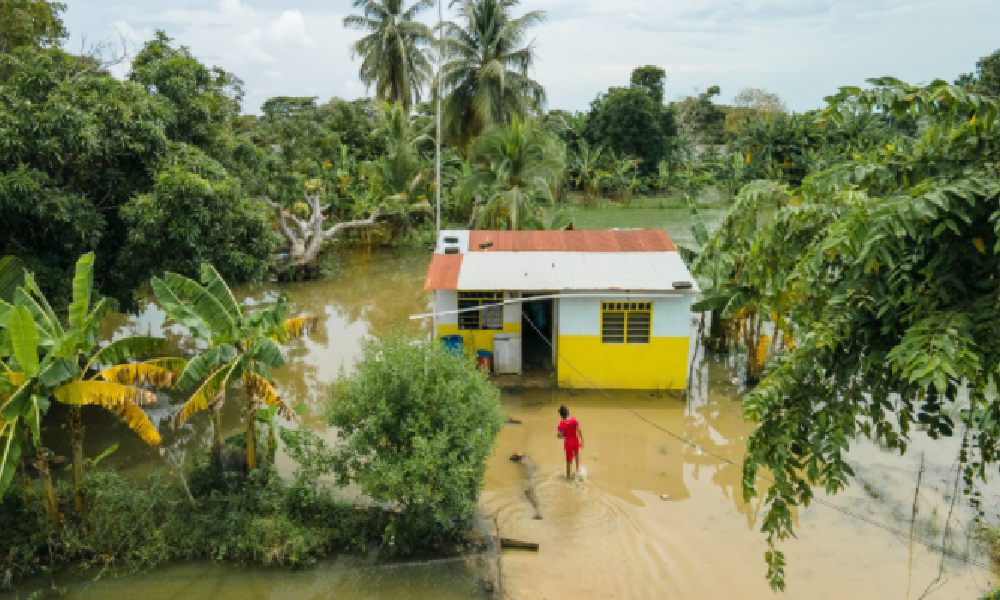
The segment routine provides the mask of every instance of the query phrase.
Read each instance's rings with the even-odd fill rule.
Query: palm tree
[[[534,41],[525,44],[528,28],[544,20],[544,11],[531,11],[518,18],[511,18],[509,11],[521,0],[453,0],[452,4],[458,3],[459,23],[444,22],[444,51],[447,61],[443,68],[443,93],[447,94],[444,110],[445,124],[449,137],[464,149],[470,140],[492,125],[510,123],[514,116],[524,117],[542,106],[545,101],[545,90],[539,83],[527,76],[535,58]]]
[[[578,142],[578,152],[571,155],[569,167],[576,175],[574,181],[575,185],[580,186],[584,195],[584,201],[588,202],[593,196],[597,188],[596,183],[598,176],[598,165],[603,153],[603,145],[598,145],[593,149],[581,138]]]
[[[284,355],[278,344],[308,332],[316,327],[318,320],[310,317],[287,319],[288,297],[282,294],[273,305],[251,313],[237,302],[228,286],[211,265],[203,263],[201,273],[202,284],[174,273],[166,273],[163,279],[152,278],[152,289],[166,314],[207,344],[207,350],[189,361],[177,379],[176,386],[183,390],[202,382],[174,418],[174,426],[179,425],[196,413],[210,408],[213,425],[212,460],[216,467],[220,464],[222,440],[220,411],[228,391],[240,385],[246,393],[247,465],[249,471],[256,469],[257,413],[260,403],[273,407],[281,414],[289,416],[288,408],[271,384],[270,370],[284,365]]]
[[[58,318],[30,274],[23,272],[23,284],[15,286],[12,305],[0,299],[0,325],[9,340],[0,369],[0,496],[8,485],[23,448],[34,446],[36,464],[43,487],[47,517],[54,528],[59,528],[62,519],[56,502],[46,451],[40,439],[41,422],[51,399],[71,406],[69,432],[73,454],[75,501],[78,510],[83,510],[83,434],[81,407],[85,405],[101,406],[115,413],[146,442],[155,446],[160,444],[160,435],[139,405],[157,401],[154,393],[134,386],[170,387],[183,363],[175,359],[158,359],[142,363],[128,363],[130,358],[162,350],[166,341],[161,338],[141,337],[121,338],[99,349],[95,338],[100,320],[108,305],[104,298],[91,306],[94,254],[89,252],[78,261],[72,285],[72,298],[66,319]]]
[[[390,200],[408,203],[425,178],[424,168],[417,145],[423,142],[431,140],[425,120],[420,117],[411,117],[403,105],[399,102],[391,104],[383,102],[378,113],[377,124],[374,133],[385,139],[387,152],[376,161],[367,165],[365,171],[381,185],[382,190]]]
[[[463,184],[478,190],[486,199],[477,218],[477,227],[506,228],[513,230],[541,227],[541,223],[535,201],[552,199],[551,189],[557,185],[564,170],[564,158],[555,140],[533,121],[524,121],[515,115],[509,125],[497,125],[475,140],[469,153],[477,162]]]
[[[376,97],[391,102],[400,102],[407,108],[420,101],[422,87],[432,76],[433,70],[422,48],[433,41],[432,31],[424,24],[414,20],[417,15],[433,5],[433,0],[419,0],[404,11],[405,0],[354,0],[353,7],[362,9],[362,15],[348,15],[343,22],[345,27],[369,32],[352,46],[352,58],[362,57],[359,76],[367,87],[375,86]]]

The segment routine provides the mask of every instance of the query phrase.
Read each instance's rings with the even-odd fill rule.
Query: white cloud
[[[538,59],[533,76],[547,88],[550,107],[582,110],[608,86],[627,85],[631,68],[649,63],[664,66],[668,72],[667,95],[671,97],[719,84],[727,100],[744,86],[764,87],[781,95],[795,111],[821,106],[822,98],[843,85],[862,84],[867,77],[891,74],[916,83],[972,70],[976,59],[1000,47],[994,28],[1000,20],[1000,1],[987,0],[762,0],[524,0],[517,10],[546,10],[549,18],[532,32],[536,40]],[[73,0],[65,17],[75,40],[117,39],[116,25],[139,44],[161,28],[208,65],[217,65],[245,79],[245,110],[256,111],[268,96],[285,95],[356,98],[367,93],[357,77],[359,61],[350,59],[350,46],[362,33],[342,28],[342,17],[355,11],[350,0],[221,0],[209,5],[202,0],[171,0],[166,10],[161,0]],[[424,14],[433,20],[435,10]]]
[[[277,44],[294,47],[305,48],[311,47],[314,43],[313,39],[307,33],[303,16],[299,10],[283,11],[278,20],[267,27],[267,34],[270,41]]]

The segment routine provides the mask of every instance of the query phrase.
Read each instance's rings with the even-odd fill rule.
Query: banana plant
[[[24,448],[31,446],[35,452],[35,461],[44,489],[47,516],[53,527],[59,528],[61,519],[49,472],[47,454],[40,437],[42,421],[52,399],[71,406],[70,427],[77,509],[83,510],[82,484],[84,463],[83,448],[82,405],[100,406],[115,413],[146,442],[155,446],[160,444],[161,437],[140,406],[156,401],[156,395],[135,385],[170,386],[182,365],[175,359],[158,359],[142,363],[128,364],[130,358],[162,350],[166,340],[149,337],[130,337],[114,341],[100,348],[96,340],[99,322],[107,308],[103,299],[91,306],[94,255],[90,252],[78,261],[72,287],[73,293],[64,327],[29,273],[24,274],[23,284],[16,287],[13,295],[14,305],[0,301],[0,373],[0,496],[8,487]]]
[[[277,413],[286,417],[291,416],[287,406],[272,385],[270,371],[284,365],[284,355],[278,344],[308,333],[318,325],[318,319],[310,317],[285,319],[288,309],[288,295],[282,294],[272,306],[252,312],[238,304],[231,290],[211,265],[203,264],[201,271],[201,284],[179,274],[168,273],[161,279],[153,277],[152,283],[153,290],[163,309],[175,322],[188,329],[193,336],[207,343],[207,349],[186,364],[177,381],[177,388],[185,390],[198,386],[173,419],[174,427],[179,426],[196,413],[210,409],[213,427],[212,460],[216,467],[221,464],[221,408],[230,390],[241,387],[246,393],[247,465],[249,471],[257,468],[256,412],[261,404],[274,408]]]

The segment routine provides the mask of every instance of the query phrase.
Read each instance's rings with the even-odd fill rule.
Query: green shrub
[[[475,511],[489,456],[505,419],[499,405],[499,392],[469,360],[449,354],[441,345],[397,335],[364,346],[363,357],[350,377],[342,376],[334,386],[329,423],[337,428],[343,443],[330,453],[329,463],[340,484],[356,483],[368,497],[397,511],[384,531],[384,540],[401,553],[443,549],[461,535]]]

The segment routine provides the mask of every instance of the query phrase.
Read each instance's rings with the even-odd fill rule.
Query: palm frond
[[[189,388],[197,382],[206,379],[217,367],[230,361],[236,356],[236,351],[230,344],[221,344],[191,359],[184,367],[175,385],[178,389],[185,390]]]
[[[288,407],[283,401],[280,396],[267,380],[256,373],[248,371],[243,374],[243,380],[246,392],[251,397],[277,409],[277,413],[284,416],[290,414]]]
[[[113,412],[131,429],[138,434],[143,441],[149,445],[157,447],[161,444],[162,439],[157,429],[143,410],[138,406],[130,401],[120,404],[107,407]]]
[[[104,381],[87,380],[70,382],[55,389],[52,394],[55,399],[62,403],[76,406],[89,405],[95,405],[109,408],[129,402],[136,404],[144,404],[155,403],[157,399],[154,393],[120,384]]]
[[[55,338],[61,335],[60,330],[55,329],[59,326],[57,320],[53,321],[39,303],[23,288],[19,287],[15,292],[14,298],[14,302],[16,306],[24,307],[30,314],[41,332],[51,338]]]
[[[18,305],[13,310],[10,321],[9,330],[13,346],[14,354],[21,369],[28,377],[34,376],[39,366],[39,361],[37,350],[40,338],[35,322],[28,308],[22,305]]]
[[[172,420],[175,428],[195,414],[208,408],[217,395],[224,393],[228,387],[232,384],[235,377],[241,374],[242,360],[235,360],[214,371],[177,413]]]
[[[103,370],[99,374],[100,378],[106,381],[129,386],[147,386],[163,388],[171,388],[176,384],[181,371],[162,367],[155,364],[144,363],[120,364]]]
[[[19,464],[22,445],[21,438],[22,434],[17,417],[11,421],[0,421],[0,500],[8,487]]]
[[[166,339],[152,337],[134,336],[114,341],[93,355],[89,364],[104,365],[115,365],[123,363],[133,358],[149,355],[162,350],[166,345]]]
[[[234,335],[238,329],[237,318],[228,311],[223,300],[218,298],[205,287],[186,277],[173,273],[167,273],[162,281],[180,298],[190,300],[190,307],[197,316],[212,329],[213,333],[217,332],[228,338]]]
[[[82,325],[88,314],[93,286],[93,268],[95,257],[94,253],[90,252],[81,256],[76,265],[76,269],[72,284],[72,301],[67,309],[70,327],[78,327]]]
[[[267,338],[257,338],[246,352],[246,357],[254,361],[259,362],[271,368],[280,368],[284,363],[284,356],[280,348],[274,340]]]
[[[188,328],[195,336],[208,341],[211,335],[208,325],[187,305],[181,301],[177,295],[169,288],[165,282],[156,277],[152,277],[151,284],[155,295],[161,306],[169,317],[181,325]]]
[[[270,338],[281,343],[286,343],[292,339],[296,339],[300,337],[308,335],[316,331],[319,327],[321,323],[320,317],[309,316],[286,319]]]
[[[201,281],[210,294],[217,299],[222,306],[235,321],[242,317],[242,313],[230,288],[212,265],[208,263],[203,263],[201,269]]]

